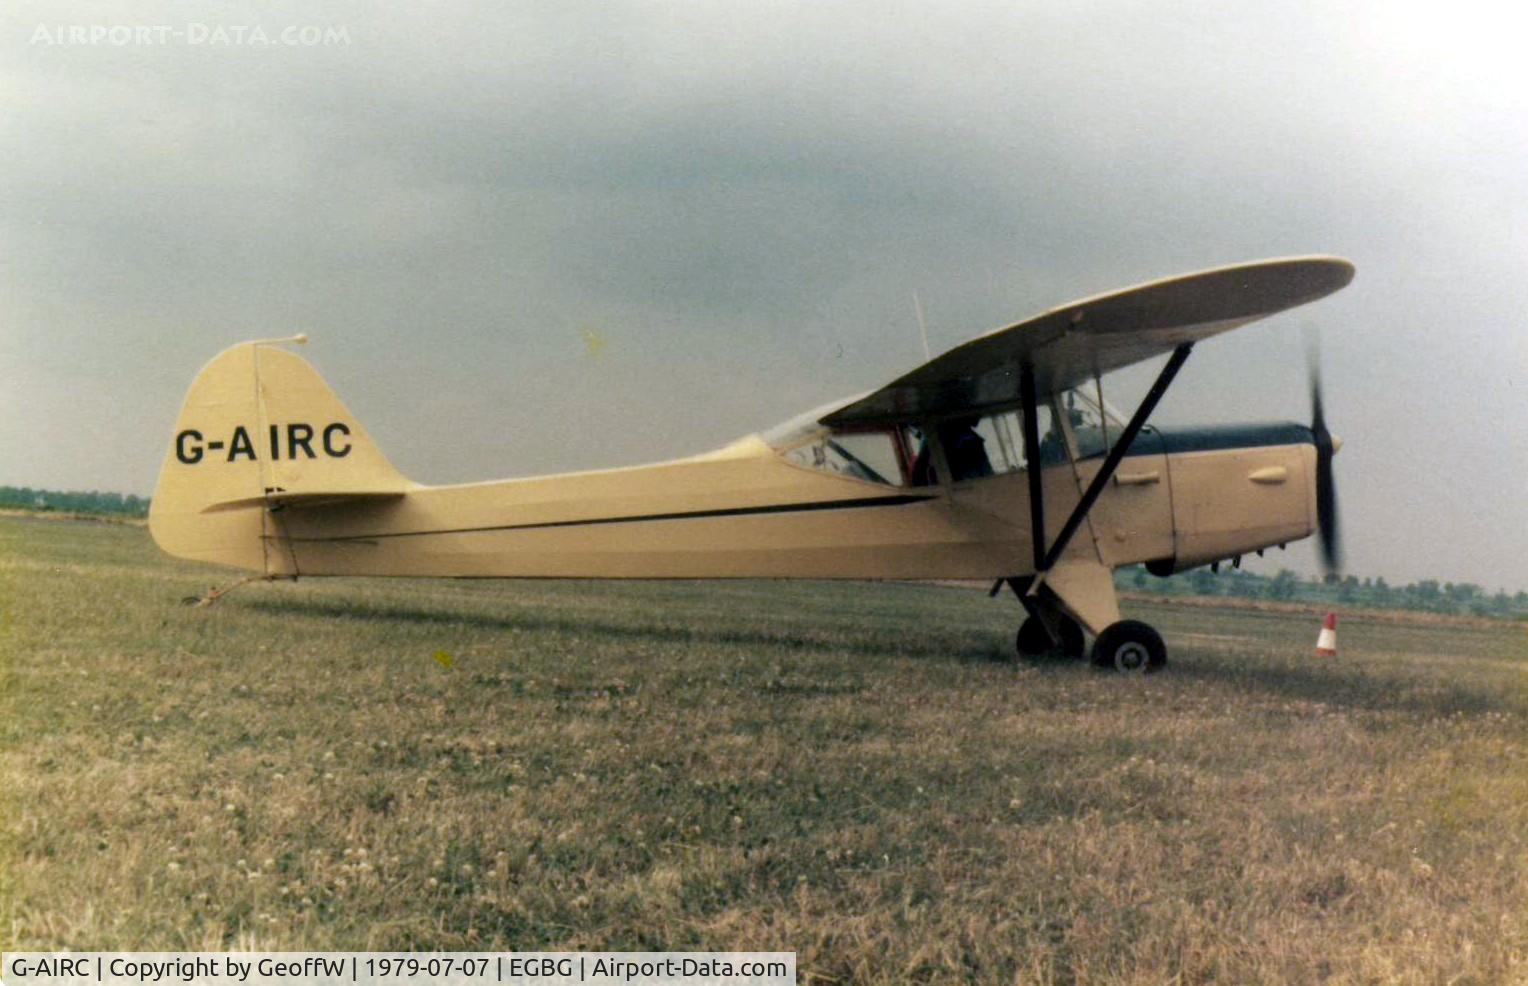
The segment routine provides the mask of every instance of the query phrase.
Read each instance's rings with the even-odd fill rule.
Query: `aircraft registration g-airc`
[[[1076,301],[972,339],[874,391],[825,406],[706,454],[644,466],[446,486],[423,486],[402,476],[307,362],[269,341],[241,343],[221,352],[196,376],[181,410],[151,503],[150,528],[157,545],[172,555],[249,570],[258,578],[367,576],[641,579],[773,578],[891,580],[981,580],[1011,587],[1027,614],[1016,637],[1020,653],[1083,656],[1088,634],[1094,663],[1124,671],[1154,671],[1166,663],[1166,646],[1151,626],[1121,617],[1112,571],[1137,562],[1166,575],[1321,533],[1326,563],[1336,562],[1336,507],[1331,460],[1341,443],[1325,428],[1318,385],[1312,388],[1313,422],[1167,429],[1146,422],[1198,341],[1328,295],[1351,281],[1353,265],[1334,257],[1297,257],[1221,267]],[[1169,358],[1133,413],[1123,421],[1102,402],[1102,375],[1163,354]]]

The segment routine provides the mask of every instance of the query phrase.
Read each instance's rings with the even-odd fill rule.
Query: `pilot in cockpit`
[[[986,477],[994,474],[985,446],[985,442],[975,429],[979,418],[972,416],[948,420],[939,426],[939,434],[951,472],[953,481]]]
[[[953,481],[986,477],[994,474],[984,440],[976,429],[979,418],[971,416],[948,420],[938,425],[938,432]],[[923,434],[911,471],[912,485],[934,485],[938,480],[931,457],[931,449],[927,434]]]

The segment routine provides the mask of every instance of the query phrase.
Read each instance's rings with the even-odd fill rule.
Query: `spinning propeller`
[[[1319,366],[1313,353],[1310,366],[1312,421],[1311,425],[1317,457],[1316,470],[1316,492],[1319,552],[1324,569],[1330,575],[1340,570],[1342,559],[1338,521],[1338,510],[1332,459],[1341,443],[1341,439],[1334,439],[1325,422]]]

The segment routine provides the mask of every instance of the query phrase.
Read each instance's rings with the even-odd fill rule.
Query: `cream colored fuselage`
[[[649,466],[456,486],[416,487],[395,497],[288,505],[268,513],[260,506],[240,507],[217,521],[258,534],[263,550],[252,554],[245,538],[220,539],[225,545],[243,544],[242,557],[207,558],[279,575],[357,575],[473,577],[991,579],[1033,574],[1028,479],[1023,471],[931,487],[890,486],[797,466],[755,437],[708,455]],[[1169,560],[1179,569],[1307,537],[1314,529],[1314,446],[1287,444],[1126,456],[1062,557],[1109,566]],[[1102,458],[1045,467],[1043,479],[1047,542],[1052,543]]]

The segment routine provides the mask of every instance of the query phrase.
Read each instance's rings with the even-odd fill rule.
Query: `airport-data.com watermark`
[[[37,24],[30,37],[30,45],[42,47],[150,47],[174,45],[239,48],[280,48],[349,47],[352,41],[346,26],[309,24],[274,27],[187,22],[183,24]]]

